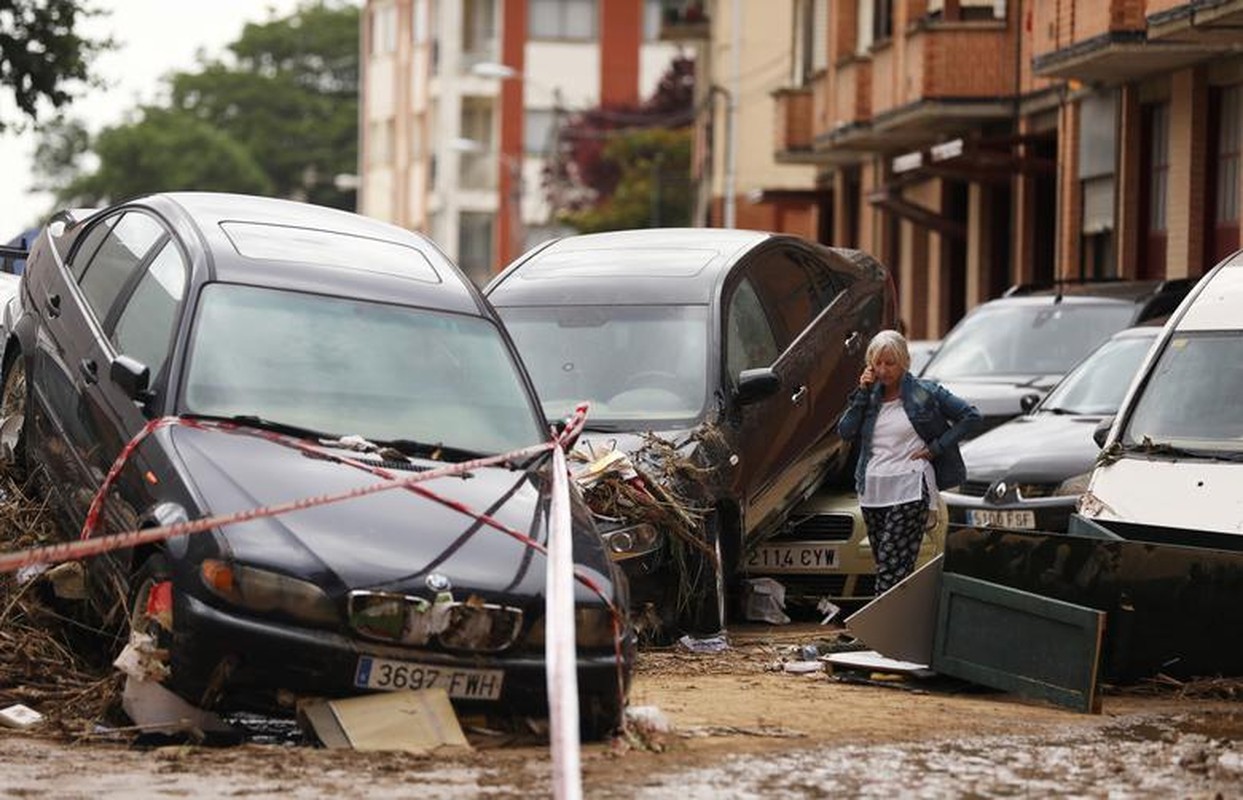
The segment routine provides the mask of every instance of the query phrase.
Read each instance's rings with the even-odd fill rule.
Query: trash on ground
[[[835,604],[827,597],[821,599],[816,607],[817,611],[824,615],[820,623],[822,625],[826,625],[835,619],[842,609]]]
[[[209,734],[234,734],[234,729],[214,713],[195,707],[157,682],[139,679],[131,675],[126,680],[122,696],[122,709],[139,730],[147,734],[161,734],[168,735],[187,734],[197,739],[204,739]]]
[[[937,619],[943,557],[938,555],[843,621],[852,635],[872,649],[893,659],[927,665],[931,663]]]
[[[0,710],[0,724],[10,728],[25,729],[34,726],[43,720],[43,715],[23,704],[15,704]]]
[[[626,725],[628,729],[646,732],[669,733],[673,731],[674,727],[668,716],[656,706],[629,706],[625,712]]]
[[[681,636],[678,643],[681,647],[694,653],[717,653],[729,650],[729,644],[725,633],[705,638],[693,638],[688,635]]]
[[[806,674],[820,672],[824,670],[825,664],[818,660],[812,660],[810,661],[791,661],[783,663],[783,671],[788,673],[797,674]]]
[[[350,748],[362,751],[403,751],[421,755],[456,749],[471,749],[444,688],[389,692],[332,700],[317,699],[300,704],[299,713],[322,743],[329,748]]]
[[[833,669],[841,668],[874,672],[903,674],[921,678],[933,677],[937,674],[925,664],[888,658],[875,651],[856,651],[850,652],[835,653],[822,657]]]
[[[789,624],[792,620],[785,612],[785,587],[780,582],[768,577],[746,579],[744,586],[744,606],[746,620],[759,621],[777,625]]]

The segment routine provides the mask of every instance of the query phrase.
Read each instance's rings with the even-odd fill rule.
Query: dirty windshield
[[[705,404],[708,326],[708,307],[704,305],[616,306],[515,307],[499,309],[534,381],[546,414],[552,419],[563,417],[580,401],[590,401],[589,426],[609,425],[621,430],[652,427],[653,422],[685,422],[699,416]]]
[[[1040,409],[1047,412],[1086,415],[1108,415],[1116,413],[1133,378],[1155,337],[1155,328],[1153,337],[1130,337],[1111,340],[1102,345],[1066,376],[1041,404]]]
[[[542,425],[499,330],[488,320],[336,297],[226,284],[210,284],[201,293],[180,408],[181,413],[227,417],[248,416],[336,435],[356,434],[373,441],[414,440],[479,453],[498,453],[530,445],[543,439]]]
[[[1172,445],[1181,449],[1235,454],[1243,453],[1243,404],[1238,401],[1243,395],[1243,336],[1236,332],[1219,332],[1178,335],[1172,338],[1161,355],[1147,382],[1123,433],[1122,441],[1127,445],[1143,445],[1146,439],[1157,445]]]
[[[1039,304],[1002,303],[982,306],[960,323],[925,367],[922,376],[943,380],[997,376],[1063,374],[1106,338],[1128,325],[1135,310],[1130,304],[1065,304],[1048,302]]]

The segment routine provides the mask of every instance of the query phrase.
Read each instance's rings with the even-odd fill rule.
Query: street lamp
[[[514,239],[521,243],[525,238],[525,230],[521,207],[525,183],[522,169],[523,163],[520,157],[516,158],[502,151],[494,150],[484,143],[474,139],[458,136],[447,141],[447,148],[460,154],[485,158],[496,157],[499,163],[507,170],[509,177],[509,195],[505,204],[508,208],[509,220]],[[511,253],[502,253],[503,260],[510,260]]]

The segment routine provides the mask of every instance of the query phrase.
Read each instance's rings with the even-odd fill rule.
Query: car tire
[[[708,637],[721,633],[726,628],[726,588],[727,578],[722,548],[719,514],[714,512],[704,519],[704,541],[712,553],[712,557],[698,548],[690,548],[686,562],[688,585],[688,592],[680,615],[679,626],[686,633],[694,637]]]
[[[24,483],[29,474],[28,449],[28,415],[30,407],[30,390],[27,379],[24,359],[19,352],[6,366],[0,391],[0,464],[11,479],[17,483]]]
[[[621,730],[623,722],[623,708],[621,699],[616,690],[583,697],[580,710],[580,739],[584,742],[593,742],[608,739]]]

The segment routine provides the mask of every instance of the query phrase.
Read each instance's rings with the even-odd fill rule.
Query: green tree
[[[613,191],[595,204],[576,211],[565,211],[557,216],[560,221],[585,233],[636,228],[690,225],[692,198],[689,176],[691,153],[691,135],[688,129],[672,130],[648,129],[638,131],[613,133],[599,157],[607,169],[616,169],[618,177]]]
[[[142,108],[136,120],[103,131],[91,144],[99,165],[92,173],[81,175],[81,134],[70,122],[50,127],[41,140],[35,163],[44,184],[55,189],[61,202],[98,202],[103,199],[116,200],[151,191],[186,189],[229,191],[301,198],[323,205],[353,209],[355,192],[336,188],[333,177],[357,171],[358,49],[359,8],[337,2],[308,2],[289,16],[246,25],[237,41],[228,47],[231,58],[206,61],[195,71],[176,73],[169,78],[170,96],[167,106]]]
[[[25,119],[10,122],[0,117],[0,131],[38,119],[40,108],[45,103],[58,110],[72,101],[77,90],[93,85],[88,73],[91,60],[96,54],[113,46],[111,40],[86,38],[78,32],[79,21],[100,12],[80,0],[0,0],[0,84],[13,95],[16,106]]]
[[[92,205],[119,201],[150,192],[183,190],[228,191],[255,194],[271,194],[272,183],[249,151],[226,133],[191,116],[166,109],[146,108],[140,121],[104,130],[97,138],[93,148],[101,164],[96,171],[75,180],[62,191],[62,199]]]
[[[357,168],[359,54],[358,49],[359,8],[318,2],[303,6],[290,17],[246,25],[239,40],[229,47],[235,63],[212,62],[198,72],[175,74],[172,79],[172,107],[212,125],[242,144],[265,169],[276,195],[305,197],[314,203],[353,209],[354,192],[338,189],[331,179],[338,174],[354,174]]]

